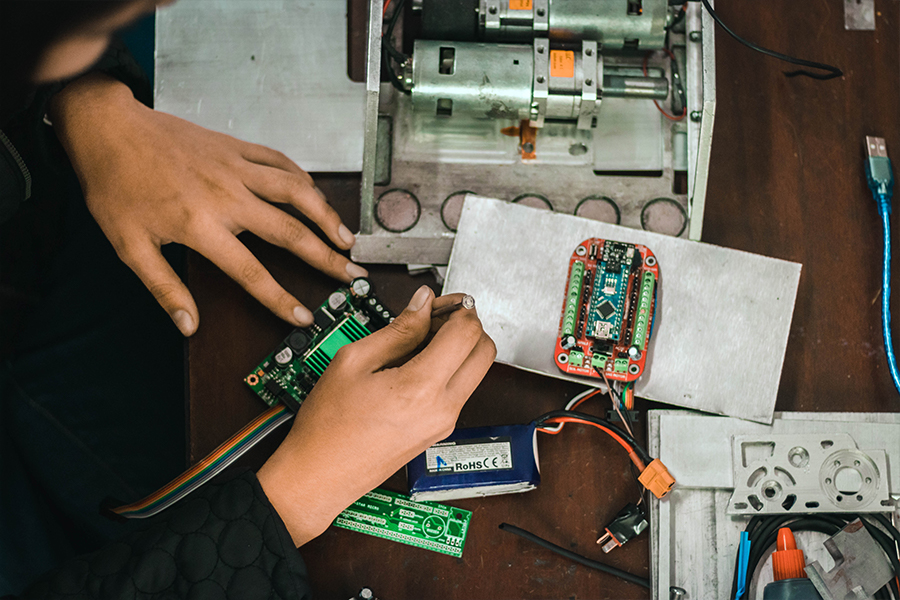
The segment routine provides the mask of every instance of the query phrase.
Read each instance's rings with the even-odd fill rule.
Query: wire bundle
[[[392,14],[388,22],[387,29],[382,37],[381,50],[382,48],[382,61],[389,80],[394,87],[400,91],[406,94],[410,93],[403,84],[402,76],[396,73],[393,62],[397,62],[401,69],[408,62],[409,58],[394,46],[393,33],[398,20],[403,11],[405,0],[397,0]],[[391,4],[391,0],[387,0],[384,5],[382,14],[386,14],[388,6]]]
[[[751,549],[746,571],[748,580],[755,571],[758,564],[770,548],[776,544],[778,528],[787,527],[794,531],[813,531],[832,536],[837,533],[850,522],[860,518],[866,529],[884,550],[892,564],[896,575],[900,576],[900,562],[898,562],[896,544],[900,543],[900,533],[883,514],[875,513],[860,515],[845,513],[823,513],[815,514],[780,516],[759,516],[752,518],[745,530],[749,535]],[[900,598],[900,588],[896,578],[874,595],[876,600],[895,598]],[[731,597],[737,599],[739,567],[736,565]]]
[[[277,427],[293,418],[294,414],[283,405],[279,405],[264,412],[218,447],[209,455],[162,488],[138,502],[109,510],[123,518],[148,518],[161,512],[203,485],[226,468]]]

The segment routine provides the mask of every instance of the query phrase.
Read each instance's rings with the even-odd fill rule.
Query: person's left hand
[[[184,244],[208,258],[278,316],[298,327],[312,324],[312,313],[282,287],[235,235],[249,230],[268,242],[284,247],[318,269],[345,283],[368,272],[332,249],[301,222],[269,202],[290,204],[314,222],[339,249],[349,249],[356,240],[306,173],[280,152],[205,129],[174,116],[152,110],[138,102],[124,84],[96,72],[74,81],[52,99],[50,117],[82,185],[87,206],[123,261],[138,275],[185,336],[195,333],[200,317],[191,294],[160,253],[160,246],[172,242]]]

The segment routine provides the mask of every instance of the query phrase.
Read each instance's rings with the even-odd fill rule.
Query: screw
[[[700,122],[702,117],[702,115],[701,111],[691,111],[690,115],[690,119],[695,122]]]
[[[534,152],[534,146],[531,142],[526,142],[526,143],[522,145],[522,151],[526,153],[530,153]]]
[[[357,595],[360,600],[374,600],[374,595],[373,591],[369,588],[362,588]]]
[[[544,77],[539,75],[536,79],[537,83],[542,84],[544,83],[545,79]]]
[[[680,587],[676,586],[670,586],[670,600],[682,600],[687,594],[686,590]]]
[[[545,10],[543,8],[539,8],[537,11],[537,15],[542,18],[545,14]]]
[[[585,85],[589,87],[592,86],[593,86],[593,80],[589,78],[585,80]]]
[[[585,52],[585,55],[590,56],[592,56],[593,53],[592,48],[586,48],[584,52]]]
[[[689,33],[689,37],[690,41],[697,42],[701,41],[702,37],[702,35],[700,31],[692,31]]]
[[[539,45],[537,48],[537,52],[540,54],[543,54],[545,49],[543,45]]]
[[[489,7],[489,13],[493,15],[493,14],[497,14],[498,10],[496,6],[493,6]]]

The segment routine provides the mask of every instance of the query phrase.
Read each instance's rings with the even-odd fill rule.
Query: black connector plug
[[[623,545],[643,532],[648,526],[648,522],[641,507],[629,502],[605,528],[605,532],[597,541],[605,554],[613,549]]]

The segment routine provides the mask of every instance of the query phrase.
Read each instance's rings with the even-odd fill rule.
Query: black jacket
[[[240,599],[245,600],[264,599],[299,600],[311,597],[305,566],[282,521],[267,499],[254,474],[246,472],[230,480],[208,484],[172,508],[148,520],[145,527],[91,554],[72,559],[40,578],[21,596],[22,600],[91,599],[178,598],[212,600]]]
[[[31,599],[131,599],[135,598],[242,599],[268,598],[297,600],[310,597],[305,567],[286,528],[251,472],[230,480],[206,485],[171,509],[147,521],[145,527],[89,555],[74,558],[39,579],[21,597]],[[50,98],[67,83],[61,82],[34,90],[16,106],[3,106],[0,115],[0,223],[8,219],[23,202],[44,202],[57,193],[57,181],[72,177],[70,164],[51,127],[44,119]],[[92,70],[104,72],[129,85],[136,98],[149,106],[151,102],[150,84],[123,44],[116,41]]]

